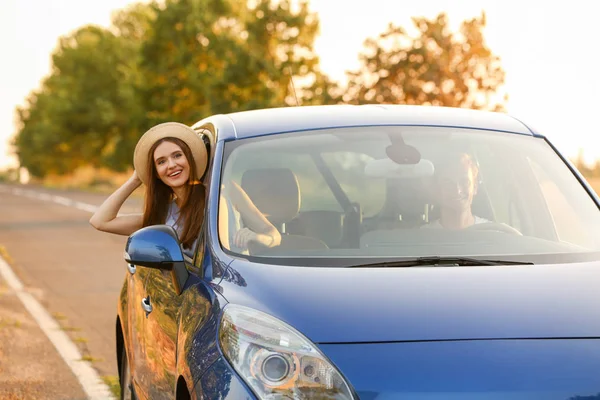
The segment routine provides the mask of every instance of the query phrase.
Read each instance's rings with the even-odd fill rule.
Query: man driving
[[[477,194],[478,184],[478,168],[471,156],[465,153],[447,155],[437,167],[435,174],[435,196],[440,209],[440,217],[423,227],[430,228],[464,229],[476,224],[491,222],[483,218],[473,215],[471,208],[473,197]]]

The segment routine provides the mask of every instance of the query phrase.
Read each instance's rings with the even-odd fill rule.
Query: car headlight
[[[238,305],[227,305],[222,316],[219,338],[223,353],[237,372],[261,399],[304,399],[325,398],[335,400],[352,400],[353,396],[349,387],[340,373],[312,343],[300,333],[285,323],[260,311]]]

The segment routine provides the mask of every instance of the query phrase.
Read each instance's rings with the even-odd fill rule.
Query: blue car
[[[125,251],[127,270],[118,305],[116,344],[123,398],[156,399],[333,399],[337,400],[440,399],[600,399],[600,199],[570,162],[539,132],[508,114],[442,107],[375,105],[342,105],[269,109],[210,116],[192,127],[210,143],[210,166],[203,181],[207,188],[205,223],[192,259],[183,253],[175,231],[167,225],[145,227],[129,237]],[[234,235],[251,224],[228,198],[227,186],[236,184],[282,236],[277,245],[239,244]]]

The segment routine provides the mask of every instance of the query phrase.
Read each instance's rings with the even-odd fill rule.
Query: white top
[[[177,224],[177,220],[179,216],[179,209],[175,201],[172,201],[169,207],[167,216],[165,224],[173,227],[177,233],[178,237],[181,238],[182,228]],[[193,259],[194,257],[194,252],[197,242],[198,238],[196,238],[191,248],[189,249],[182,248],[185,255]]]
[[[441,224],[440,220],[438,219],[434,221],[422,226],[424,228],[433,228],[442,229],[444,228]],[[474,216],[474,224],[476,224],[489,223],[490,221],[484,218],[478,217],[479,216]]]

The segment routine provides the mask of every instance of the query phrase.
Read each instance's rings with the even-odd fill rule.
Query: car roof
[[[342,127],[396,125],[443,126],[490,130],[517,134],[534,135],[533,131],[522,122],[510,115],[503,113],[452,107],[404,105],[324,105],[320,106],[308,106],[273,108],[222,114],[209,119],[219,123],[219,140],[240,139],[293,131],[301,131]],[[197,126],[208,121],[204,120],[195,125]]]

